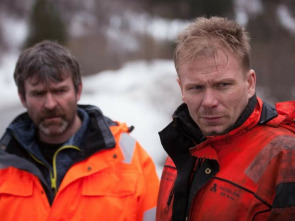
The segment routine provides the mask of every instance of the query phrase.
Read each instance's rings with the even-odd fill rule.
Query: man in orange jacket
[[[88,220],[131,220],[155,220],[156,204],[159,183],[154,164],[152,160],[138,142],[129,135],[132,129],[122,123],[106,118],[97,107],[89,105],[78,105],[82,89],[80,70],[78,62],[69,51],[60,45],[49,41],[44,41],[22,52],[15,67],[14,78],[17,86],[20,99],[27,112],[20,115],[10,124],[0,142],[0,221],[35,220]]]
[[[255,95],[256,76],[254,70],[250,69],[250,49],[248,33],[240,26],[234,22],[224,18],[216,17],[207,18],[201,16],[191,24],[179,35],[175,52],[175,64],[184,103],[175,111],[172,122],[159,133],[162,144],[169,156],[164,167],[161,179],[157,210],[157,221],[207,220],[229,221],[254,220],[294,220],[295,212],[295,101],[279,103],[274,107],[264,102]]]

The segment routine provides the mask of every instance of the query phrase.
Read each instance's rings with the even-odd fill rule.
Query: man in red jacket
[[[108,220],[112,221],[125,220],[132,221],[155,220],[157,196],[159,183],[154,164],[151,158],[141,146],[130,134],[132,127],[128,127],[125,123],[114,121],[103,115],[99,108],[91,105],[78,105],[82,90],[82,83],[79,65],[76,59],[67,49],[56,43],[49,41],[43,41],[22,52],[16,66],[14,76],[20,99],[27,112],[20,115],[9,125],[0,142],[0,221],[25,221],[29,220],[40,221],[58,220],[81,221]]]
[[[222,220],[226,221],[247,220],[294,220],[295,213],[295,101],[279,103],[274,107],[262,101],[255,93],[256,77],[255,72],[251,69],[249,56],[250,52],[249,37],[245,29],[232,21],[218,17],[205,18],[200,17],[179,34],[175,54],[175,64],[178,75],[178,79],[184,104],[180,105],[173,115],[173,120],[160,134],[162,144],[169,156],[164,167],[161,179],[157,210],[157,221],[171,220],[175,221],[188,220]]]

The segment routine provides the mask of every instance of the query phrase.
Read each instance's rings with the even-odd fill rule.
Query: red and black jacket
[[[162,175],[157,210],[157,220],[161,221],[170,220],[210,220],[214,219],[223,220],[256,220],[277,219],[284,220],[294,218],[295,212],[295,101],[279,103],[274,108],[255,96],[250,99],[246,109],[233,127],[229,129],[225,135],[210,137],[203,137],[198,127],[190,117],[186,105],[181,105],[173,115],[173,120],[160,134],[162,144],[169,156],[164,167]]]

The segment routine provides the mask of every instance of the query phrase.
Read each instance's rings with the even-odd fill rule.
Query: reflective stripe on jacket
[[[8,153],[1,150],[0,155],[0,221],[25,221],[30,220],[43,221],[63,220],[67,221],[96,220],[108,220],[113,221],[126,220],[130,221],[134,220],[155,220],[156,204],[159,181],[152,160],[138,142],[128,134],[128,128],[126,124],[117,122],[118,126],[111,126],[110,129],[115,139],[116,144],[114,148],[102,150],[93,154],[85,159],[74,164],[68,171],[62,181],[52,204],[50,204],[45,193],[44,185],[42,185],[39,178],[37,172],[28,172],[31,163],[24,159]],[[13,166],[16,162],[17,167]]]
[[[176,154],[176,146],[170,148],[171,155],[167,160],[162,174],[157,208],[157,221],[178,220],[191,220],[195,221],[202,220],[234,221],[263,220],[294,220],[295,214],[295,101],[280,103],[276,105],[276,110],[265,104],[259,99],[253,112],[242,125],[234,129],[227,134],[214,137],[209,137],[204,141],[188,149],[191,157],[180,152]],[[187,164],[190,170],[181,168],[177,160],[181,154],[182,164]],[[165,130],[170,134],[174,133],[172,127],[177,128],[177,124],[170,125]],[[182,144],[186,142],[186,138],[179,134]],[[172,135],[176,137],[179,131]],[[276,112],[277,116],[272,114]],[[173,143],[177,143],[177,139]]]

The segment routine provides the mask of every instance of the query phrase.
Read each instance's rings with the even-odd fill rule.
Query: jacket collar
[[[191,118],[186,104],[181,104],[176,110],[173,115],[173,121],[165,128],[159,133],[162,145],[169,156],[173,159],[174,163],[177,161],[178,155],[182,152],[188,152],[193,149],[199,144],[204,141],[207,140],[205,143],[210,142],[216,140],[220,140],[238,133],[243,133],[244,130],[247,130],[260,122],[265,123],[274,118],[277,114],[275,109],[270,105],[265,103],[263,104],[262,100],[254,95],[249,101],[247,106],[239,118],[233,126],[228,129],[224,135],[220,135],[212,137],[204,137],[201,132],[197,124]],[[209,158],[216,158],[213,149],[211,154],[206,151],[206,156]]]
[[[235,124],[230,127],[226,132],[225,130],[225,134],[228,133],[233,130],[239,127],[247,121],[250,116],[253,112],[257,104],[257,98],[255,94],[251,99],[250,97],[248,104],[238,119],[235,123]]]
[[[285,128],[294,133],[295,133],[295,100],[291,101],[289,101],[277,103],[276,105],[277,117],[276,117],[271,118],[271,120],[264,122],[268,125],[273,127],[277,127],[280,126]]]
[[[117,124],[109,118],[105,117],[99,108],[91,105],[79,105],[79,108],[83,109],[88,115],[89,117],[89,124],[86,131],[83,141],[81,145],[82,146],[84,151],[83,153],[84,157],[87,157],[98,151],[106,149],[110,149],[114,147],[116,143],[115,144],[115,139],[109,127]]]

